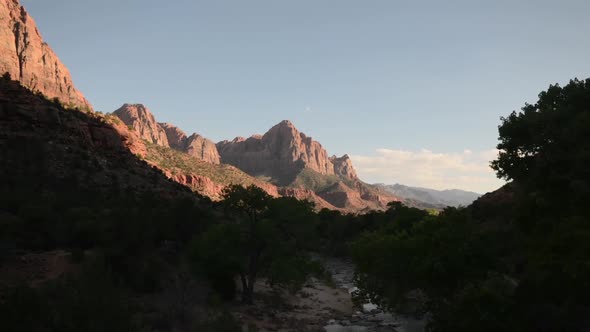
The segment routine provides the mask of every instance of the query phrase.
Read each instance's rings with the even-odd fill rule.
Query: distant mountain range
[[[455,207],[462,206],[467,206],[482,195],[474,192],[473,192],[456,189],[442,190],[438,190],[418,187],[412,187],[400,184],[389,185],[383,184],[376,184],[374,185],[400,198],[409,205],[426,208],[443,208],[447,206],[451,206]]]

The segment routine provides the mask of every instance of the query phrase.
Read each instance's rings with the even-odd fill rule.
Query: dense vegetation
[[[255,186],[227,186],[221,202],[213,203],[186,190],[177,195],[164,195],[160,189],[169,180],[138,158],[87,148],[67,130],[62,138],[58,128],[48,128],[46,132],[23,121],[18,139],[1,134],[0,167],[0,330],[5,331],[149,331],[158,330],[239,331],[242,327],[222,308],[238,298],[246,305],[257,301],[255,281],[260,278],[273,287],[297,290],[311,275],[321,276],[322,268],[310,258],[310,252],[353,257],[357,267],[358,300],[369,300],[386,308],[427,316],[430,331],[580,331],[588,328],[590,301],[590,229],[586,204],[590,196],[590,81],[573,80],[565,88],[556,85],[541,93],[538,101],[502,119],[498,159],[491,163],[499,176],[512,182],[465,208],[448,208],[437,214],[391,202],[387,210],[356,215],[327,210],[315,211],[311,203],[290,198],[273,198]],[[11,278],[11,268],[24,266],[30,258],[44,255],[57,260],[65,252],[68,267],[60,277],[38,268],[32,276]],[[184,156],[150,146],[152,158],[172,158],[173,165],[184,164],[197,174],[202,169]],[[310,172],[298,179],[321,187],[329,184],[316,181]],[[87,115],[75,113],[84,121],[103,121]],[[63,122],[73,111],[59,110]],[[15,107],[19,120],[25,112]]]
[[[426,297],[418,311],[430,314],[430,331],[580,331],[588,328],[590,301],[590,228],[587,204],[590,193],[590,174],[587,167],[590,157],[590,80],[582,81],[574,80],[564,87],[556,85],[541,93],[536,104],[528,104],[519,112],[502,119],[500,127],[499,158],[491,163],[499,177],[512,180],[512,184],[480,200],[467,209],[447,209],[437,217],[415,218],[407,226],[386,227],[364,235],[354,243],[353,250],[358,267],[358,282],[365,296],[386,307],[400,308],[410,292],[419,289]]]

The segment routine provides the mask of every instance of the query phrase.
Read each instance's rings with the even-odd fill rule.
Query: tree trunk
[[[242,302],[245,304],[253,304],[253,286],[249,285],[252,283],[249,283],[247,278],[243,273],[241,274],[240,274],[242,285]]]

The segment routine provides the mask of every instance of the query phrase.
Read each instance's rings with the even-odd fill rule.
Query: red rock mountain
[[[294,188],[296,192],[286,190],[282,191],[290,196],[303,197],[312,193],[333,207],[347,211],[357,211],[369,209],[382,209],[386,207],[388,202],[399,199],[375,187],[360,181],[348,155],[328,157],[328,153],[318,142],[298,131],[290,121],[286,120],[276,125],[263,135],[256,135],[246,139],[239,137],[231,141],[222,141],[217,144],[222,162],[232,165],[253,176],[268,179],[273,183],[283,187]]]
[[[0,0],[0,75],[8,72],[13,79],[20,81],[22,85],[34,91],[38,91],[50,98],[57,98],[65,105],[77,107],[86,110],[93,109],[82,93],[75,88],[68,70],[53,51],[43,40],[34,21],[17,0]]]
[[[166,123],[158,123],[153,115],[148,108],[141,104],[125,104],[121,107],[112,113],[120,119],[143,139],[150,143],[165,147],[169,147],[189,154],[209,163],[216,164],[220,164],[220,158],[215,143],[195,133],[188,137],[184,132],[174,125]]]
[[[196,157],[202,160],[215,164],[220,164],[220,156],[216,147],[216,144],[210,140],[200,135],[195,133],[190,136],[184,141],[184,149],[188,154]]]
[[[180,129],[172,124],[166,123],[158,123],[161,128],[165,131],[169,145],[172,148],[178,150],[184,150],[185,142],[187,138],[186,134]]]
[[[254,176],[270,177],[278,184],[285,185],[293,181],[299,172],[305,168],[310,169],[322,175],[337,175],[356,180],[356,174],[347,155],[340,158],[329,157],[327,152],[320,143],[298,131],[290,121],[284,120],[273,127],[262,136],[253,136],[247,139],[237,138],[231,141],[223,141],[217,144],[218,149],[223,163],[231,164]]]
[[[153,115],[145,106],[125,104],[113,114],[122,120],[135,134],[153,145],[147,147],[147,160],[155,166],[161,168],[170,178],[214,199],[220,199],[223,186],[230,183],[255,184],[274,196],[290,196],[313,201],[320,208],[338,209],[353,212],[370,209],[384,209],[387,203],[397,198],[359,180],[348,155],[330,157],[320,143],[298,131],[290,121],[283,121],[273,127],[264,135],[255,135],[247,139],[238,137],[232,141],[223,141],[216,144],[198,134],[187,135],[177,127],[168,123],[158,123]],[[170,148],[184,153],[186,157],[174,154],[162,148]],[[219,167],[212,168],[199,164],[200,160]],[[188,158],[193,157],[199,161]]]
[[[137,133],[139,137],[151,143],[164,146],[169,146],[169,145],[166,133],[162,127],[157,123],[152,113],[142,104],[124,104],[124,105],[112,113],[119,118],[128,126]]]

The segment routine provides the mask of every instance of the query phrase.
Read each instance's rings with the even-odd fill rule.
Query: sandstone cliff
[[[347,156],[340,158],[330,158],[326,150],[318,142],[298,131],[290,121],[286,120],[274,126],[262,136],[257,135],[246,139],[239,137],[231,141],[224,141],[217,144],[222,162],[231,164],[254,176],[270,177],[275,182],[281,185],[286,185],[293,181],[299,172],[304,169],[310,169],[322,175],[338,175],[353,179],[356,175]]]
[[[19,81],[26,87],[34,91],[39,91],[49,98],[57,98],[65,105],[78,107],[85,110],[92,110],[91,105],[75,87],[69,72],[49,46],[43,39],[36,26],[35,22],[17,0],[0,0],[0,75],[8,72],[12,78]]]
[[[217,149],[216,144],[210,140],[205,138],[202,136],[195,133],[187,138],[184,143],[184,151],[190,155],[192,155],[204,161],[214,164],[220,164],[220,156]]]
[[[335,174],[342,177],[352,179],[356,179],[358,178],[355,170],[352,164],[350,157],[346,154],[341,157],[332,156],[330,159],[333,165]]]
[[[164,146],[169,146],[166,132],[159,125],[156,121],[152,113],[142,104],[124,104],[124,105],[112,113],[122,120],[125,124],[131,128],[143,139],[151,143]]]
[[[149,142],[160,146],[169,147],[179,151],[185,152],[202,160],[214,164],[220,164],[220,157],[214,142],[198,134],[194,133],[188,137],[180,128],[168,123],[158,123],[152,113],[142,104],[125,104],[120,108],[112,113],[119,118],[142,138]]]
[[[289,187],[278,190],[283,195],[313,200],[320,208],[324,207],[349,211],[357,211],[373,209],[384,209],[390,201],[398,200],[398,198],[363,182],[359,180],[349,155],[328,157],[328,153],[318,142],[298,131],[291,122],[285,120],[276,125],[263,135],[255,135],[246,139],[238,137],[231,141],[218,142],[217,146],[223,163],[227,163],[235,166],[249,174],[267,179],[280,186]]]
[[[165,132],[170,147],[179,150],[183,150],[185,146],[185,142],[187,138],[186,134],[179,128],[171,124],[167,123],[157,123]]]

